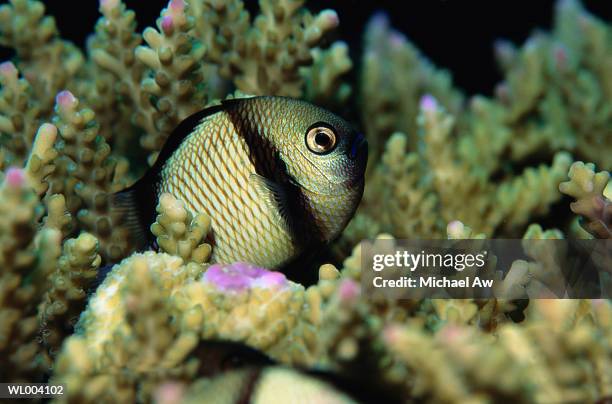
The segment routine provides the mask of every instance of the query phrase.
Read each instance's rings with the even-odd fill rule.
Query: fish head
[[[291,123],[286,125],[279,132],[281,157],[295,183],[311,193],[329,195],[348,192],[362,188],[367,160],[367,142],[364,136],[352,128],[348,122],[336,115],[322,108],[303,101],[294,100],[286,110],[292,118]]]

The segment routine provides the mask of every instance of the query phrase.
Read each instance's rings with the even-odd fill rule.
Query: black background
[[[308,9],[315,11],[327,8],[334,8],[340,16],[340,28],[335,37],[349,43],[354,62],[359,62],[362,33],[368,18],[378,10],[386,11],[395,27],[406,34],[437,66],[447,68],[452,72],[455,83],[469,94],[479,93],[491,94],[494,86],[501,78],[493,57],[492,46],[495,39],[502,38],[509,39],[516,43],[522,43],[534,30],[550,28],[555,2],[546,0],[512,0],[490,1],[452,0],[406,1],[396,0],[354,1],[350,0],[312,0],[307,2]],[[94,0],[71,1],[65,0],[46,0],[48,12],[56,17],[58,27],[64,38],[72,40],[82,47],[87,36],[91,32],[98,17],[98,2]],[[127,6],[136,11],[140,29],[153,24],[161,9],[168,2],[164,0],[126,0]],[[588,10],[607,21],[612,21],[612,2],[608,0],[590,0],[582,2]],[[257,9],[257,0],[246,0],[245,4],[252,12]],[[0,49],[0,55],[4,60],[12,54],[5,49]]]

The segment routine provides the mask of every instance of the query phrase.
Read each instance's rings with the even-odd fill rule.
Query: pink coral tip
[[[5,180],[8,185],[12,187],[18,188],[23,186],[26,180],[26,175],[24,170],[20,168],[16,167],[11,167],[7,170]]]
[[[286,277],[281,273],[261,268],[251,264],[243,262],[237,262],[233,264],[215,264],[209,267],[203,276],[202,281],[211,285],[223,291],[238,292],[254,287],[270,289],[275,289],[287,285]]]
[[[567,50],[564,46],[560,45],[555,47],[554,51],[554,55],[555,65],[558,70],[564,70],[567,68],[568,64],[568,52]]]
[[[175,11],[183,11],[185,7],[185,3],[184,0],[170,0],[168,7]]]
[[[168,32],[172,30],[173,26],[173,19],[171,15],[167,15],[162,17],[161,28],[162,26],[163,31],[167,33]]]
[[[338,292],[341,300],[348,303],[353,303],[358,297],[360,293],[360,285],[353,280],[349,279],[345,279],[340,283]]]
[[[12,62],[8,61],[9,62],[4,62],[0,64],[0,74],[7,79],[16,78],[18,74],[18,70]]]
[[[461,328],[455,325],[450,324],[446,326],[438,333],[438,337],[443,341],[447,343],[452,343],[458,341],[465,333]]]
[[[392,31],[389,36],[389,42],[392,47],[397,49],[403,47],[407,42],[405,35],[397,31]]]
[[[329,9],[325,9],[319,14],[319,18],[320,20],[323,24],[326,29],[331,29],[337,27],[339,24],[339,19],[338,15],[335,10]]]
[[[185,390],[185,384],[178,382],[170,381],[168,382],[163,382],[155,391],[154,395],[156,403],[163,404],[168,404],[177,403],[182,402]]]
[[[455,220],[448,223],[447,228],[447,234],[452,235],[458,235],[462,233],[464,229],[464,226],[462,222],[458,220]]]
[[[385,327],[382,332],[382,336],[385,343],[389,345],[396,345],[400,340],[403,333],[402,326],[395,324],[390,324]]]
[[[56,97],[56,102],[59,107],[66,109],[71,108],[75,106],[77,102],[77,100],[71,92],[67,90],[66,90],[59,92]]]
[[[424,111],[428,113],[435,112],[438,108],[438,103],[436,99],[430,94],[426,94],[421,97],[420,102],[420,108]]]
[[[57,127],[54,125],[50,123],[43,123],[39,128],[37,133],[41,136],[46,139],[48,138],[53,139],[55,139],[57,135]]]

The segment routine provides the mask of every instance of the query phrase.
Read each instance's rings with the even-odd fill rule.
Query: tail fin
[[[137,183],[128,188],[113,195],[112,201],[113,209],[121,215],[123,225],[129,229],[130,238],[138,250],[144,250],[150,243],[151,239],[148,220],[149,212],[145,211],[153,200],[143,206],[141,202],[138,183]]]

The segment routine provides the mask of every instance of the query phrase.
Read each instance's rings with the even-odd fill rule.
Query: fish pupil
[[[328,148],[331,142],[331,139],[327,133],[323,132],[318,132],[315,137],[315,143],[319,146],[323,148]]]

